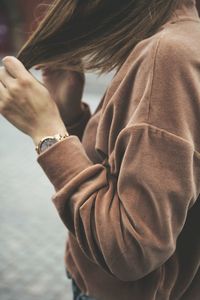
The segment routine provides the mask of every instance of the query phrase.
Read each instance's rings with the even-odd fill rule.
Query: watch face
[[[48,148],[49,147],[57,142],[57,139],[55,138],[47,138],[41,143],[40,150],[41,152]]]

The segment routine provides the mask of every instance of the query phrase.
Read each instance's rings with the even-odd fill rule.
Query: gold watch
[[[35,148],[36,152],[39,154],[44,151],[51,146],[59,141],[63,140],[64,139],[69,136],[69,133],[67,133],[63,135],[59,134],[57,134],[53,136],[46,136],[42,139],[40,141],[36,147]]]

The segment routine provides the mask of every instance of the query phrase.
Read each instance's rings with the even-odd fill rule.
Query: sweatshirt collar
[[[170,23],[174,23],[179,21],[182,20],[193,20],[199,22],[200,22],[200,19],[196,5],[196,0],[185,0],[176,8],[170,18],[162,27],[165,26]]]

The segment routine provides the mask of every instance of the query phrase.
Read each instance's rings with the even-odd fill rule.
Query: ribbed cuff
[[[69,134],[78,136],[81,141],[83,134],[83,133],[86,126],[91,116],[91,112],[90,108],[88,104],[84,102],[82,102],[82,109],[83,111],[81,117],[77,120],[78,121],[70,125],[68,125],[65,121],[64,123]]]

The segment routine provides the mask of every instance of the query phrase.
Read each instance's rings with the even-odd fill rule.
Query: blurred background
[[[53,187],[50,183],[37,162],[37,157],[32,140],[26,135],[19,131],[4,118],[0,114],[0,135],[1,139],[0,146],[0,300],[71,300],[72,298],[70,281],[65,277],[64,262],[64,249],[67,236],[67,230],[61,221],[51,200],[54,191]],[[37,5],[45,2],[37,0],[0,0],[0,57],[7,55],[15,55],[36,25],[35,23],[43,8]],[[111,79],[112,75],[98,77],[93,74],[86,74],[86,83],[83,100],[89,103],[93,113]],[[40,79],[40,72],[33,71],[33,75]],[[45,0],[46,4],[51,1]]]
[[[38,4],[41,4],[41,1],[37,0],[0,0],[0,50],[1,54],[5,53],[6,54],[14,52],[18,50],[23,43],[27,37],[29,33],[34,27],[35,22],[34,20],[36,17],[37,12],[36,8]],[[46,0],[46,4],[51,1]]]

